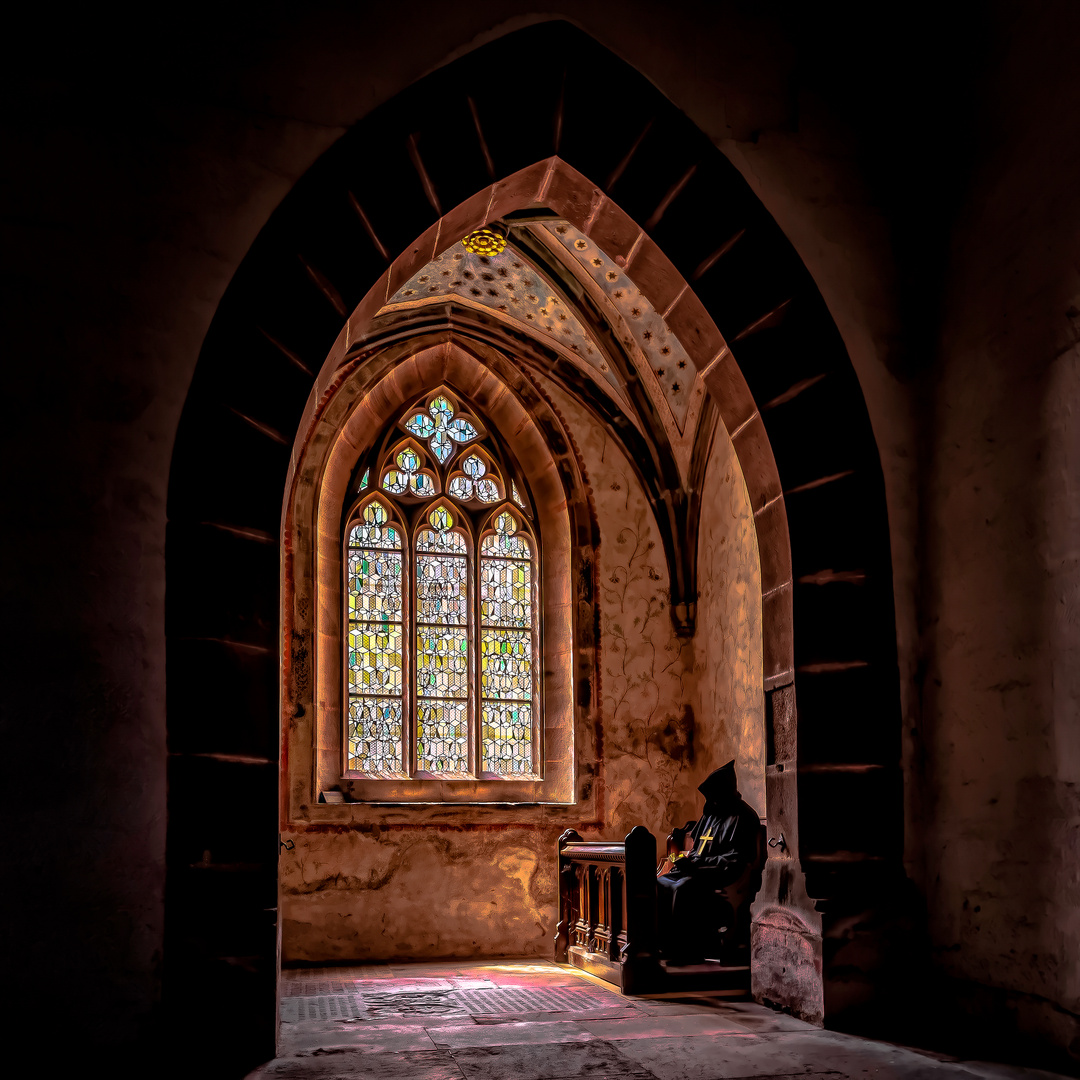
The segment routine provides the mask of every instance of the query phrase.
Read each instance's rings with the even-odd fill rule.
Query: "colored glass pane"
[[[444,531],[452,528],[455,520],[453,516],[446,507],[440,506],[432,510],[428,517],[428,522],[435,530]]]
[[[516,482],[512,481],[511,484],[511,492],[513,501],[522,509],[526,509],[525,503],[523,501],[516,486]]]
[[[401,494],[407,489],[409,480],[408,474],[395,469],[391,469],[386,472],[382,481],[382,487],[387,491],[393,494]]]
[[[445,425],[454,415],[454,409],[448,400],[445,396],[439,395],[430,402],[429,407],[429,411],[435,422],[436,428]],[[444,422],[441,426],[440,422],[440,418]]]
[[[403,766],[402,706],[403,606],[403,561],[400,532],[390,522],[389,511],[376,499],[365,507],[361,522],[351,529],[346,561],[348,609],[347,673],[349,696],[349,717],[346,734],[347,766],[352,770],[375,774],[401,774]]]
[[[422,413],[417,413],[406,422],[405,426],[410,432],[419,437],[425,439],[429,438],[435,432],[435,423],[430,417]]]
[[[482,558],[481,563],[480,586],[481,610],[481,622],[485,625],[504,627],[532,628],[532,567],[530,561],[495,558]]]
[[[455,447],[450,435],[445,430],[438,430],[432,438],[430,442],[430,446],[433,453],[441,464],[445,464],[454,453]]]
[[[350,697],[347,734],[348,769],[373,774],[401,774],[403,766],[403,754],[402,703],[400,697]]]
[[[511,514],[505,512],[498,516],[494,523],[496,532],[485,537],[481,547],[482,554],[512,558],[531,558],[531,546],[529,540],[523,535],[517,535],[518,525]]]
[[[366,490],[369,484],[370,474],[370,468],[366,468],[364,472],[359,485],[359,490],[362,491]]]
[[[465,539],[457,532],[447,531],[437,533],[430,530],[423,530],[417,537],[417,552],[425,552],[466,553]]]
[[[425,701],[419,703],[417,710],[417,766],[419,770],[444,775],[468,775],[468,706],[466,700]]]
[[[465,476],[456,476],[451,479],[448,488],[450,495],[460,501],[469,501],[472,497],[473,482]]]
[[[461,466],[463,472],[472,479],[477,479],[485,474],[487,470],[486,466],[480,457],[474,454],[471,454],[462,461]]]
[[[350,533],[350,546],[386,549],[400,549],[401,545],[400,533],[390,522],[388,511],[379,501],[372,501],[364,510],[361,522],[353,527]]]
[[[466,697],[468,690],[468,641],[466,631],[462,628],[450,628],[439,626],[417,626],[417,642],[416,677],[418,694],[423,697]]]
[[[420,497],[426,498],[433,497],[436,493],[435,483],[429,474],[421,472],[411,476],[410,481],[412,492]]]
[[[428,554],[418,554],[416,562],[417,620],[422,623],[463,626],[467,625],[468,603],[467,560],[456,555]]]
[[[396,464],[403,470],[410,473],[419,469],[421,463],[418,455],[411,449],[407,448],[396,455]]]
[[[374,620],[400,622],[402,617],[402,558],[400,552],[391,552],[375,549],[351,549],[347,555],[348,605],[350,619]]]
[[[402,633],[400,625],[365,622],[359,622],[350,626],[348,646],[349,676],[349,688],[351,693],[381,695],[399,695],[402,688]]]
[[[500,496],[498,487],[494,480],[485,477],[477,482],[476,487],[476,493],[478,498],[485,503],[493,503],[499,501]]]
[[[461,443],[470,442],[478,437],[478,431],[468,420],[459,417],[449,421],[446,428],[447,432],[454,441]]]
[[[482,705],[481,734],[484,769],[502,776],[533,775],[533,711],[531,702],[486,702]]]
[[[533,692],[532,651],[532,630],[519,630],[484,628],[481,633],[481,694],[483,698],[530,700]]]

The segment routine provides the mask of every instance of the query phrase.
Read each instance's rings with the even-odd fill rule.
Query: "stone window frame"
[[[402,735],[408,767],[405,774],[391,779],[416,783],[438,779],[461,783],[463,778],[441,777],[416,770],[415,753],[418,697],[415,684],[417,618],[416,613],[416,535],[423,527],[427,512],[443,504],[464,521],[454,529],[466,535],[470,617],[467,630],[472,656],[470,676],[468,738],[476,769],[468,779],[499,783],[536,783],[543,780],[545,761],[542,719],[544,715],[543,544],[541,524],[533,516],[531,493],[520,466],[496,430],[475,415],[477,411],[452,387],[442,384],[428,389],[398,417],[388,422],[374,440],[375,453],[360,457],[350,489],[355,493],[343,518],[342,545],[344,579],[351,531],[365,507],[377,499],[387,508],[402,537],[403,592],[402,645]],[[494,520],[504,511],[512,513],[531,548],[531,624],[534,688],[530,702],[532,775],[519,777],[497,775],[482,769],[480,665],[480,564],[483,539],[493,532]],[[452,476],[458,463],[472,452],[496,470],[503,491],[499,501],[474,507],[461,505],[441,486],[427,499],[384,491],[380,480],[399,445],[416,442],[405,429],[404,417],[422,408],[425,401],[438,396],[447,397],[479,430],[475,440],[463,445],[439,472]],[[342,663],[342,778],[349,781],[384,782],[389,778],[349,768],[347,741],[349,698],[347,660]],[[348,654],[347,587],[343,586],[342,653]]]
[[[283,524],[283,761],[287,773],[282,795],[283,820],[346,826],[364,821],[438,823],[451,805],[472,806],[474,821],[533,822],[538,809],[553,820],[592,818],[602,803],[602,785],[598,778],[599,670],[596,642],[595,515],[579,455],[557,411],[507,351],[491,343],[453,340],[453,334],[423,334],[356,351],[294,456]],[[541,575],[547,583],[539,600],[545,650],[541,731],[543,758],[541,780],[361,780],[342,776],[342,519],[358,463],[373,450],[375,437],[414,398],[441,384],[451,386],[466,405],[479,411],[498,432],[519,465],[532,505],[534,527],[542,532]],[[344,795],[344,804],[321,803],[321,792],[337,789]]]

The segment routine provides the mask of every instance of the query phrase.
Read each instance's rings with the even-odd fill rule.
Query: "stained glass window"
[[[481,704],[482,747],[484,766],[488,771],[507,776],[533,773],[534,616],[532,551],[528,539],[518,534],[518,521],[506,510],[494,521],[495,531],[482,542],[480,566]]]
[[[428,439],[431,451],[441,464],[445,465],[454,453],[456,448],[455,443],[462,444],[475,440],[480,433],[468,418],[456,415],[456,410],[446,396],[440,394],[431,399],[426,415],[422,412],[415,412],[405,424],[406,428],[419,438]]]
[[[468,709],[470,656],[468,565],[466,540],[454,527],[454,516],[444,507],[435,507],[427,517],[430,527],[419,530],[416,540],[416,683],[417,705],[416,751],[417,769],[425,772],[468,775],[469,769]]]
[[[464,411],[449,392],[436,392],[408,411],[400,422],[397,439],[384,437],[384,452],[363,471],[364,487],[377,481],[379,492],[360,503],[360,512],[351,519],[347,545],[348,644],[347,769],[373,777],[536,778],[535,732],[538,713],[538,642],[535,543],[520,512],[506,500],[505,465],[481,424]],[[515,482],[509,487],[514,503],[523,504]]]
[[[400,531],[381,502],[373,500],[364,508],[360,522],[351,527],[347,552],[348,598],[348,667],[349,707],[347,743],[349,769],[376,774],[400,774],[403,768],[403,733],[402,716],[403,588],[402,544]]]

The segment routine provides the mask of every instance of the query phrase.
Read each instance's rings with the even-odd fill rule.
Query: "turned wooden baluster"
[[[574,944],[588,950],[591,936],[593,894],[591,868],[586,864],[578,864],[576,868],[578,879],[578,918],[575,924]]]
[[[597,878],[597,915],[593,933],[593,951],[609,957],[612,931],[611,924],[611,866],[603,866],[594,868]]]

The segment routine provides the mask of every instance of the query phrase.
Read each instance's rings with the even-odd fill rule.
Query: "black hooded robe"
[[[714,891],[738,879],[758,857],[760,820],[755,810],[742,799],[736,788],[734,766],[732,762],[712,773],[699,788],[707,798],[702,815],[687,835],[693,837],[694,847],[670,872],[657,878],[657,911],[660,948],[669,961],[684,962],[700,959],[721,925],[732,926],[734,912]]]

